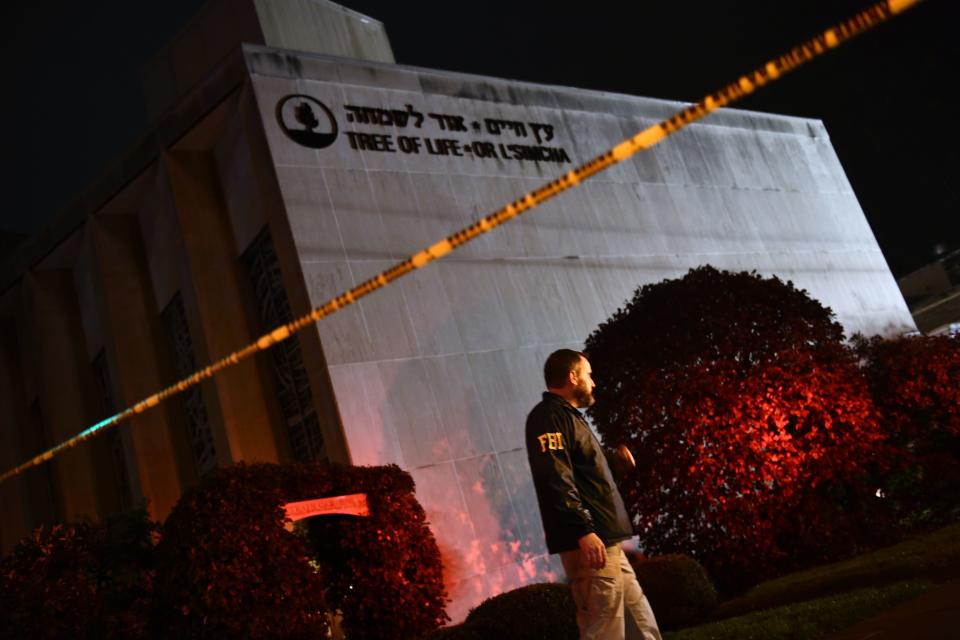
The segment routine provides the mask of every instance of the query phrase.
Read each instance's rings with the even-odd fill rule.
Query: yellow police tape
[[[786,53],[661,122],[642,131],[599,156],[466,227],[314,309],[308,314],[274,330],[245,347],[111,417],[104,420],[0,476],[0,482],[51,459],[62,450],[72,447],[100,432],[146,410],[262,350],[266,349],[340,309],[387,285],[397,279],[442,257],[454,249],[493,229],[618,162],[654,145],[669,135],[716,110],[743,97],[810,60],[916,4],[922,0],[886,0],[872,6],[790,50]]]

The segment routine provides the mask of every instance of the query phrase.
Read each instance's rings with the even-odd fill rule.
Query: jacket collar
[[[556,394],[545,390],[542,395],[543,400],[555,403],[560,405],[564,408],[573,412],[580,416],[582,415],[579,409],[570,404],[568,401]]]

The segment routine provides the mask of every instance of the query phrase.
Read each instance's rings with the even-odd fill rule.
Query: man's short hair
[[[579,365],[581,358],[586,359],[586,357],[583,353],[569,349],[560,349],[550,354],[547,359],[544,366],[544,376],[547,388],[558,388],[563,387],[567,380],[569,372],[574,370]]]

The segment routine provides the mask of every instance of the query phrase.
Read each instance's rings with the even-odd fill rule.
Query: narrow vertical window
[[[119,493],[122,507],[126,509],[132,507],[132,495],[126,459],[124,452],[122,439],[119,427],[113,427],[109,433],[110,445],[113,463],[113,473],[117,489]],[[116,404],[114,399],[109,369],[106,358],[105,352],[102,348],[91,363],[102,401],[103,414],[100,418],[105,419],[116,414]]]
[[[212,432],[200,385],[195,385],[181,393],[193,455],[199,473],[203,475],[216,467],[216,456]],[[182,379],[194,373],[197,369],[192,341],[181,296],[179,291],[161,313],[162,320],[170,345],[176,376]]]
[[[298,337],[292,337],[272,347],[270,351],[278,400],[284,418],[293,456],[297,461],[325,461],[327,457],[317,414],[313,404],[311,391]],[[250,276],[257,304],[258,316],[264,332],[293,320],[288,298],[282,283],[280,268],[269,232],[266,228],[258,234],[241,258]]]

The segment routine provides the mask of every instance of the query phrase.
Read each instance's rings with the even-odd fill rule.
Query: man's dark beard
[[[591,407],[595,401],[593,394],[589,391],[585,385],[581,383],[574,389],[573,394],[574,398],[577,402],[577,406],[581,408]]]

